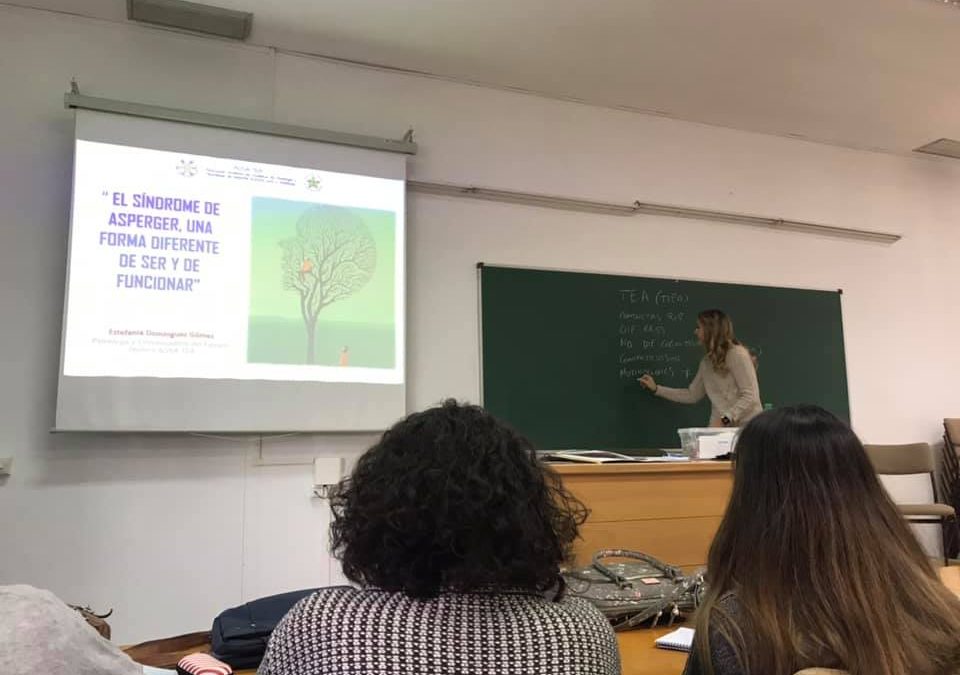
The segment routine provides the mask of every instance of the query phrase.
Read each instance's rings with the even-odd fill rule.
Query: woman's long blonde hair
[[[732,347],[740,344],[735,336],[732,321],[724,312],[718,309],[708,309],[699,313],[698,322],[703,328],[703,343],[708,358],[716,371],[722,373],[727,371],[726,358],[727,354]]]
[[[943,675],[960,672],[960,601],[941,582],[905,521],[883,489],[858,438],[844,422],[815,405],[776,409],[760,414],[745,427],[737,442],[734,484],[730,502],[708,556],[708,591],[697,617],[695,649],[711,675],[714,671],[710,655],[710,637],[727,639],[748,675],[784,675],[815,665],[842,667],[854,675]]]

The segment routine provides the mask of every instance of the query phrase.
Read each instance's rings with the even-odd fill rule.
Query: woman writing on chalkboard
[[[712,405],[710,426],[742,426],[762,411],[755,366],[748,351],[735,337],[731,320],[722,310],[712,309],[699,313],[695,335],[706,351],[693,380],[687,388],[675,388],[659,386],[651,375],[647,374],[639,379],[641,384],[658,396],[678,403],[695,404],[707,396]]]

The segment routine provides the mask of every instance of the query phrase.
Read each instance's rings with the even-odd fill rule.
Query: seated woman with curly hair
[[[530,442],[477,406],[461,405],[452,400],[399,422],[359,459],[352,475],[333,490],[331,546],[347,577],[360,587],[324,588],[297,604],[274,630],[259,675],[393,674],[543,674],[614,675],[621,672],[617,644],[607,620],[583,600],[563,598],[559,571],[586,516],[585,506],[564,490],[557,476],[540,463]]]

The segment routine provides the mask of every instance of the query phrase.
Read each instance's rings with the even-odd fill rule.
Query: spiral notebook
[[[680,627],[674,631],[655,640],[655,645],[660,648],[688,652],[691,650],[694,637],[694,629],[684,627]]]

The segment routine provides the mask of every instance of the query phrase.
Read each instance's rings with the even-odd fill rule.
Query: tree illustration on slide
[[[298,292],[307,341],[306,363],[315,364],[315,343],[317,319],[323,309],[333,303],[351,296],[369,282],[376,268],[377,256],[376,245],[370,232],[360,216],[349,208],[327,205],[319,205],[308,208],[296,221],[296,235],[280,242],[283,251],[282,264],[282,280],[284,289]]]

